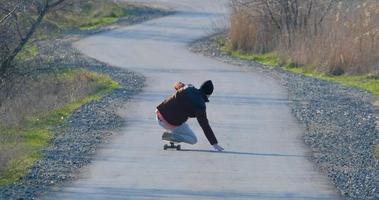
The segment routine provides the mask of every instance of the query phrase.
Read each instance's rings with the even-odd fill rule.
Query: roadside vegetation
[[[46,65],[52,58],[42,55],[36,43],[42,40],[49,40],[60,37],[67,33],[97,29],[117,22],[123,18],[135,15],[138,8],[119,1],[85,0],[76,1],[70,0],[38,0],[28,1],[20,0],[10,1],[0,0],[0,187],[12,183],[23,177],[36,161],[42,157],[42,150],[50,145],[49,143],[53,137],[52,129],[63,122],[76,110],[83,105],[99,99],[120,86],[107,75],[100,74],[71,66],[54,68],[53,64]]]
[[[249,60],[254,60],[270,66],[278,65],[289,71],[326,80],[338,82],[342,84],[366,90],[379,96],[379,2],[374,0],[356,1],[340,1],[336,0],[320,1],[307,0],[303,1],[287,0],[247,0],[245,1],[233,1],[233,11],[230,29],[228,33],[228,40],[223,45],[223,50],[236,57]]]
[[[100,99],[102,96],[119,87],[118,83],[107,76],[84,70],[67,70],[52,74],[46,74],[40,75],[26,79],[17,78],[14,82],[10,91],[4,91],[8,89],[3,87],[0,91],[3,94],[8,92],[12,93],[5,99],[1,98],[0,113],[0,186],[14,182],[24,175],[27,171],[41,156],[41,149],[48,147],[52,134],[50,129],[63,122],[73,112],[81,106],[91,101]]]
[[[66,5],[64,9],[58,10],[47,15],[44,23],[46,28],[50,27],[49,34],[53,30],[58,33],[63,31],[82,30],[88,30],[95,29],[99,27],[109,25],[117,22],[120,18],[134,15],[134,11],[136,8],[129,4],[123,2],[117,1],[113,1],[93,0],[91,1],[80,1]]]
[[[365,90],[379,97],[379,76],[371,74],[361,75],[349,75],[345,74],[336,76],[326,73],[308,69],[305,67],[298,66],[292,63],[281,64],[279,56],[274,52],[263,54],[258,54],[242,52],[238,50],[232,50],[227,46],[223,46],[222,50],[232,56],[244,60],[255,61],[260,63],[264,65],[269,68],[279,67],[279,66],[286,70],[291,72],[324,80],[336,82],[347,86]]]
[[[18,0],[12,1],[0,0],[0,78],[1,81],[7,74],[12,73],[13,68],[16,64],[18,58],[25,58],[25,54],[31,56],[37,53],[32,43],[39,40],[56,38],[64,33],[87,30],[92,30],[115,23],[124,18],[138,15],[138,11],[143,11],[145,8],[136,6],[119,1],[115,1],[92,0],[93,1],[81,0],[77,1],[71,0],[38,0],[28,1]]]
[[[291,72],[339,83],[348,86],[365,90],[379,97],[379,1],[374,0],[354,1],[330,0],[321,1],[309,0],[300,1],[294,0],[232,0],[232,6],[233,10],[226,41],[220,38],[217,42],[224,52],[241,59],[257,61],[269,67],[280,67]],[[379,159],[379,144],[374,152]]]
[[[334,75],[357,75],[368,74],[379,75],[379,2],[375,0],[353,1],[328,0],[322,1],[306,0],[302,1],[292,0],[246,0],[244,1],[233,1],[233,13],[231,19],[231,26],[228,35],[231,49],[249,53],[260,54],[275,52],[279,58],[280,64],[289,64],[309,70]]]

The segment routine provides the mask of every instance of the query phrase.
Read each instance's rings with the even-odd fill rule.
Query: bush
[[[290,0],[252,0],[240,1],[234,0],[229,37],[232,49],[256,53],[263,53],[274,51],[278,53],[284,63],[290,61],[298,65],[322,72],[337,75],[345,73],[352,74],[379,74],[379,2],[375,0],[357,1],[322,1],[306,0],[302,1]]]

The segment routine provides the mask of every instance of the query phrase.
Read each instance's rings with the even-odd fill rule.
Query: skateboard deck
[[[163,148],[164,150],[171,149],[181,150],[181,145],[177,144],[176,146],[175,143],[180,143],[180,141],[176,141],[171,137],[171,133],[165,132],[164,132],[162,136],[162,140],[167,141],[170,143],[168,144],[164,144]]]

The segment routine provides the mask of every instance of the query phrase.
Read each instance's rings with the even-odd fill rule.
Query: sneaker
[[[168,132],[164,132],[162,136],[162,140],[164,140],[171,141],[172,137],[171,138],[171,133]]]

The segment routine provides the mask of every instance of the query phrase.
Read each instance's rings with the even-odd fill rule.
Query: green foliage
[[[230,50],[229,53],[234,57],[236,57],[243,60],[255,61],[260,63],[269,67],[274,67],[278,65],[279,64],[279,60],[275,53],[259,54],[252,54],[246,53],[236,50]]]
[[[254,54],[237,50],[232,49],[231,46],[230,42],[224,38],[220,37],[216,38],[215,42],[218,47],[221,47],[221,51],[225,52],[234,57],[238,58],[242,60],[255,61],[260,63],[266,66],[267,67],[272,68],[278,65],[279,65],[279,59],[276,53],[274,52],[263,54]]]
[[[83,70],[63,70],[57,77],[62,80],[73,80],[78,74],[86,76],[90,79],[89,85],[94,88],[93,92],[89,95],[77,101],[68,104],[58,109],[29,118],[25,124],[21,127],[10,127],[0,126],[0,137],[7,138],[5,141],[0,141],[2,148],[6,148],[8,146],[18,145],[23,150],[21,156],[16,156],[7,163],[5,169],[0,174],[0,186],[9,184],[17,181],[20,177],[24,176],[37,160],[41,158],[42,156],[41,150],[49,145],[49,143],[52,137],[51,128],[64,122],[72,113],[83,105],[100,99],[105,95],[121,86],[109,77],[109,76]]]
[[[357,88],[368,91],[373,94],[379,96],[379,79],[376,78],[368,75],[352,76],[347,75],[335,76],[330,75],[313,71],[311,71],[307,70],[302,67],[289,67],[288,65],[283,69],[285,69],[294,73],[302,74],[308,76],[324,80],[336,82],[347,86]]]
[[[90,30],[98,28],[100,26],[104,26],[109,25],[114,23],[119,19],[116,17],[104,17],[102,18],[96,18],[87,20],[85,24],[84,22],[80,27],[81,30]]]

